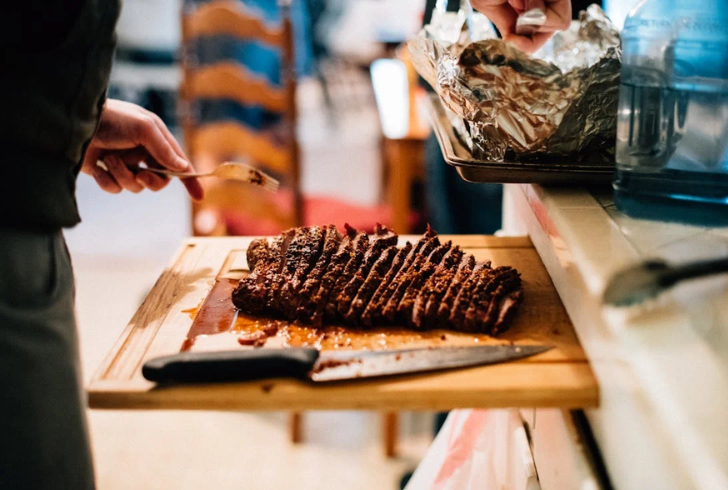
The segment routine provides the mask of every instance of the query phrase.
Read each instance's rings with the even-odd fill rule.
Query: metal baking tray
[[[431,94],[426,100],[431,123],[446,162],[455,168],[464,180],[475,183],[525,183],[575,185],[611,183],[615,169],[615,165],[589,165],[542,163],[498,162],[477,160],[460,140],[456,134],[447,116],[445,108],[436,94]]]

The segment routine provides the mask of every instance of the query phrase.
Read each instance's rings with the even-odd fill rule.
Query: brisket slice
[[[252,241],[246,253],[246,256],[250,273],[245,276],[238,284],[233,292],[233,303],[238,307],[242,309],[255,308],[260,308],[260,301],[256,301],[255,294],[257,285],[263,282],[264,276],[264,271],[273,264],[273,254],[267,239],[260,239]],[[264,296],[262,306],[264,306]]]
[[[478,264],[473,270],[469,277],[463,281],[452,305],[447,324],[457,330],[462,330],[465,313],[468,309],[473,292],[484,274],[488,274],[490,271],[486,264]]]
[[[482,331],[487,320],[486,315],[491,310],[491,306],[498,306],[492,304],[493,296],[499,286],[510,279],[518,280],[518,273],[510,267],[498,267],[481,276],[476,287],[474,289],[470,299],[470,304],[465,313],[463,321],[463,330],[471,332]]]
[[[310,227],[301,227],[296,229],[295,235],[289,245],[282,262],[282,266],[280,270],[272,280],[269,288],[266,307],[271,312],[280,312],[280,294],[286,282],[291,280],[299,263],[301,252],[310,232]]]
[[[254,240],[250,243],[246,252],[246,255],[248,270],[252,272],[256,267],[258,261],[267,257],[270,252],[269,244],[267,239],[263,238]]]
[[[428,256],[441,244],[436,236],[425,240],[419,250],[408,257],[408,262],[404,264],[388,288],[383,299],[384,305],[381,311],[381,318],[391,322],[395,321],[399,304],[414,276],[426,262]]]
[[[352,281],[356,280],[361,282],[348,310],[343,316],[345,321],[354,324],[360,324],[361,317],[370,299],[389,270],[393,262],[400,253],[406,249],[399,249],[395,246],[390,246],[381,255],[373,265],[365,280],[360,270]]]
[[[385,276],[375,285],[373,279],[368,286],[376,288],[371,295],[371,299],[362,299],[366,306],[361,314],[360,322],[365,326],[372,327],[374,317],[381,313],[382,305],[382,299],[387,289],[387,286],[392,283],[395,277],[406,261],[414,246],[408,241],[403,248],[399,250]],[[367,282],[370,282],[368,277]]]
[[[284,258],[296,232],[293,228],[285,231],[273,240],[268,253],[253,260],[255,267],[250,275],[244,278],[233,293],[233,301],[236,307],[247,313],[254,314],[259,314],[265,311],[267,298],[270,287],[283,266]]]
[[[416,327],[422,329],[434,328],[438,326],[438,309],[444,298],[450,286],[454,281],[459,269],[453,269],[439,268],[430,280],[428,285],[421,297],[421,304],[419,296],[413,315],[413,322]]]
[[[444,256],[440,264],[439,265],[449,270],[456,270],[462,260],[464,253],[459,246],[451,247],[448,252]]]
[[[311,300],[318,291],[323,277],[327,269],[332,258],[337,252],[342,244],[342,236],[337,230],[335,225],[328,225],[326,229],[321,255],[300,289],[296,306],[296,317],[302,320],[308,320],[313,313],[315,306],[311,308]],[[348,242],[349,238],[345,237],[343,246],[345,247]]]
[[[319,226],[315,226],[310,229],[301,249],[298,266],[295,270],[292,278],[285,283],[281,291],[279,305],[279,310],[283,317],[292,320],[295,318],[295,314],[298,303],[298,293],[301,286],[317,262],[322,251],[325,229]]]
[[[336,299],[338,313],[342,316],[346,316],[354,299],[362,285],[368,276],[375,262],[381,257],[383,252],[390,247],[396,246],[398,239],[397,235],[381,225],[377,225],[374,236],[372,238],[370,246],[365,255],[358,269],[343,289]]]
[[[310,299],[307,306],[299,315],[300,319],[318,326],[322,325],[323,317],[323,312],[328,300],[329,295],[337,279],[343,271],[352,256],[353,248],[353,242],[357,235],[357,231],[347,225],[346,228],[347,235],[341,243],[339,248],[336,253],[331,259],[329,265],[320,282],[320,286],[315,294]]]
[[[459,268],[455,273],[440,303],[435,305],[428,305],[428,308],[437,310],[436,315],[437,321],[437,325],[444,328],[447,324],[452,308],[464,282],[471,276],[472,272],[476,265],[475,259],[473,255],[467,255],[462,261]]]
[[[365,257],[370,245],[370,240],[368,235],[361,231],[353,241],[353,252],[349,261],[342,272],[336,280],[324,309],[324,318],[331,321],[337,319],[338,298],[348,283],[353,278]]]
[[[493,336],[501,332],[504,325],[497,327],[495,325],[501,315],[501,311],[503,307],[503,303],[508,296],[516,292],[522,291],[520,274],[511,268],[512,273],[503,276],[498,286],[491,296],[490,304],[480,327],[483,331],[490,331]]]
[[[507,294],[502,300],[498,308],[498,315],[491,329],[490,334],[495,336],[504,331],[508,326],[523,300],[523,289],[519,289]]]
[[[428,225],[427,230],[406,255],[401,264],[392,264],[397,266],[396,272],[387,275],[374,295],[369,305],[363,314],[363,321],[365,325],[370,326],[384,322],[384,311],[390,299],[395,292],[400,281],[420,252],[436,238],[436,232]],[[439,239],[437,243],[439,246]]]
[[[412,275],[412,279],[403,296],[397,308],[395,317],[408,324],[410,327],[413,326],[413,311],[416,300],[420,292],[434,272],[438,266],[449,252],[452,246],[452,241],[448,242],[436,248],[427,258],[420,271],[409,271]]]
[[[434,324],[434,320],[436,316],[436,310],[434,305],[438,304],[446,292],[453,278],[464,255],[464,254],[457,245],[448,252],[419,293],[413,307],[412,316],[412,325],[419,329],[427,328]],[[427,321],[428,313],[432,319]]]

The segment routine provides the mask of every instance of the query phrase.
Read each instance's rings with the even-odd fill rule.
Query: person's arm
[[[143,162],[150,167],[166,168],[175,171],[192,171],[192,166],[180,146],[162,120],[156,115],[134,104],[110,99],[105,103],[98,129],[90,144],[83,161],[82,172],[92,176],[103,190],[112,193],[120,193],[123,189],[136,193],[146,188],[156,192],[165,187],[170,179],[142,169],[138,166]],[[197,201],[205,195],[198,179],[183,179],[182,181],[191,197]],[[107,171],[98,165],[97,161],[103,161]]]
[[[522,50],[530,53],[535,51],[539,48],[557,31],[567,29],[570,25],[572,17],[572,8],[570,0],[471,0],[472,7],[482,13],[494,23],[504,40],[513,44]],[[546,23],[530,36],[516,35],[516,22],[519,14],[537,7],[546,13]]]

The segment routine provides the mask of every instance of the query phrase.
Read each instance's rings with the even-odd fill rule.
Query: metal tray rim
[[[465,152],[470,153],[457,139],[445,114],[443,106],[437,94],[431,94],[427,99],[427,106],[432,126],[446,162],[457,169],[466,180],[475,181],[465,177],[462,172],[470,174],[486,171],[504,172],[508,174],[523,174],[522,183],[532,182],[538,183],[538,175],[548,175],[551,182],[558,178],[558,174],[563,174],[563,182],[572,182],[581,178],[593,179],[605,182],[610,181],[615,171],[615,166],[597,165],[506,162],[497,162],[477,160],[472,157],[468,159],[457,155],[455,151],[455,145]],[[496,182],[498,176],[494,174],[492,179],[483,180],[479,179],[475,182]],[[514,182],[513,177],[508,177],[507,181]]]

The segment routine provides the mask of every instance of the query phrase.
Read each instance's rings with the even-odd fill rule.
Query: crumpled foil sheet
[[[571,29],[558,33],[534,55],[529,55],[497,38],[493,29],[482,31],[483,22],[473,22],[472,12],[444,13],[433,16],[433,22],[424,28],[419,35],[408,43],[414,66],[423,78],[436,90],[446,107],[462,120],[468,134],[464,138],[476,158],[489,161],[520,161],[527,162],[550,161],[605,164],[613,162],[616,137],[616,122],[621,62],[621,45],[618,31],[598,6],[593,5],[580,14],[580,21],[572,23]],[[471,25],[481,25],[481,32],[469,32]]]

